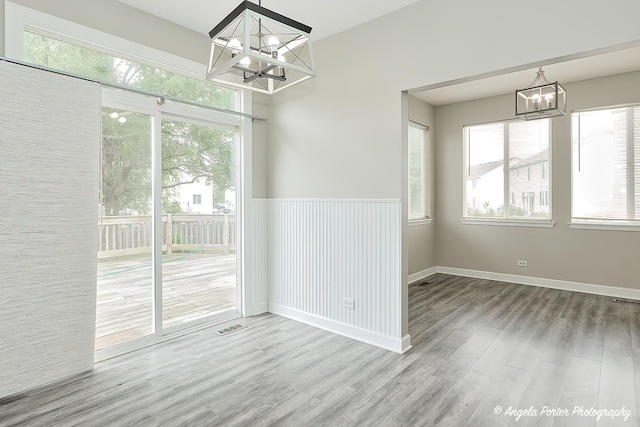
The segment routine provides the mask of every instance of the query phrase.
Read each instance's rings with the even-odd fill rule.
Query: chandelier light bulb
[[[226,47],[232,50],[232,56],[238,55],[239,51],[243,49],[242,45],[239,40],[235,39],[230,39]]]
[[[249,57],[245,57],[240,60],[240,64],[246,68],[248,68],[249,67],[251,63],[251,59]]]
[[[540,94],[537,93],[533,95],[532,96],[531,98],[535,109],[539,109],[540,105],[541,98]]]
[[[274,37],[273,35],[269,37],[267,41],[268,46],[273,50],[277,49],[277,48],[280,44],[280,43],[279,39],[275,36]]]
[[[552,104],[554,96],[553,94],[548,94],[546,95],[545,96],[545,100],[547,104],[548,109]]]

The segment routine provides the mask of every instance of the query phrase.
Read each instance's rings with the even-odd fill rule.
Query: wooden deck
[[[175,254],[163,257],[162,271],[163,275],[163,327],[167,328],[210,315],[232,309],[236,306],[236,254],[223,255],[201,254]],[[97,316],[96,349],[101,349],[109,346],[153,333],[153,317],[152,299],[153,295],[151,255],[124,260],[104,260],[98,263]]]

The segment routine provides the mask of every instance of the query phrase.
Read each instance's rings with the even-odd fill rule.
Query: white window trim
[[[552,228],[555,226],[555,222],[548,220],[543,221],[539,220],[529,220],[525,219],[521,220],[517,219],[504,219],[498,218],[492,219],[470,218],[461,218],[461,223],[465,225],[499,226],[518,227],[543,228]]]
[[[607,220],[573,220],[568,224],[571,229],[593,230],[614,231],[623,231],[640,232],[640,222]]]
[[[206,73],[206,65],[112,35],[57,17],[6,1],[5,8],[5,55],[10,58],[23,60],[24,39],[23,31],[32,31],[64,41],[117,56],[122,55],[131,60],[201,80]]]
[[[423,143],[422,176],[423,196],[424,216],[414,217],[408,216],[409,226],[415,226],[431,224],[430,215],[429,195],[430,193],[428,185],[429,184],[428,175],[429,157],[428,153],[429,147],[429,127],[410,120],[408,122],[408,126],[423,131]],[[411,182],[408,177],[408,195],[410,194],[411,188]],[[410,168],[407,164],[407,172],[409,173]],[[409,163],[409,154],[407,158],[407,163]],[[410,215],[410,206],[408,206],[408,211]],[[408,196],[409,203],[410,205],[410,199]],[[407,151],[409,153],[408,148]]]
[[[467,129],[472,126],[502,123],[504,125],[521,121],[518,119],[507,119],[498,121],[469,124],[463,126],[463,169],[462,167],[463,197],[462,203],[463,209],[461,223],[468,225],[488,225],[492,226],[499,225],[521,227],[544,228],[554,228],[552,202],[552,164],[553,160],[552,149],[552,122],[549,123],[549,158],[547,174],[549,181],[548,198],[549,218],[535,218],[529,219],[522,217],[511,217],[507,216],[491,218],[475,217],[470,217],[466,216],[467,190],[466,180],[467,176],[465,169],[467,164],[468,146],[468,134]],[[510,195],[509,174],[509,169],[503,166],[505,183],[504,188],[504,201],[511,201]],[[509,160],[509,144],[505,144],[504,151],[504,158]],[[508,133],[508,126],[504,126],[505,139]]]
[[[408,226],[411,227],[421,226],[425,225],[429,225],[433,222],[431,218],[421,218],[419,219],[410,219],[408,222]]]
[[[573,144],[572,142],[571,166],[571,219],[568,224],[571,229],[600,230],[607,231],[640,231],[640,221],[630,221],[622,219],[590,219],[573,217],[573,178],[574,166]],[[629,103],[616,105],[576,110],[571,110],[571,122],[573,125],[573,115],[577,113],[585,112],[610,110],[615,109],[640,107],[640,103]],[[640,171],[634,171],[634,174],[640,174]],[[572,124],[572,141],[574,138]],[[628,141],[627,143],[633,143]]]

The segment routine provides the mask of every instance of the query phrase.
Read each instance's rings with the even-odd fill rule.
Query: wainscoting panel
[[[0,61],[0,251],[0,400],[48,385],[89,370],[93,367],[95,332],[99,150],[100,142],[100,87],[96,84]]]
[[[255,201],[254,212],[266,218],[266,244],[269,311],[295,318],[345,335],[400,352],[402,348],[401,325],[400,202],[396,200],[369,201],[365,200],[298,200],[260,199]],[[346,308],[343,303],[345,298],[354,301],[354,308]]]

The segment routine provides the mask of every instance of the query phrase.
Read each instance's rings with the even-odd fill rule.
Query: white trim
[[[173,72],[203,80],[206,72],[206,65],[140,44],[54,16],[6,1],[5,8],[5,56],[16,59],[23,59],[24,39],[23,34],[25,30],[51,36],[61,40],[114,55],[125,55],[128,59],[145,64],[159,67]]]
[[[268,311],[274,314],[294,320],[343,336],[375,346],[387,350],[402,354],[411,348],[410,340],[410,336],[406,335],[402,338],[397,338],[380,334],[342,323],[279,305],[270,302],[268,305]]]
[[[408,275],[408,284],[412,284],[419,281],[424,279],[438,272],[438,267],[432,267],[427,269]]]
[[[623,231],[640,232],[640,223],[635,222],[593,221],[573,221],[568,224],[571,229],[597,230],[606,231]]]
[[[419,226],[428,225],[432,223],[432,219],[430,218],[420,218],[418,219],[409,219],[408,222],[408,226],[410,227],[414,227]]]
[[[490,219],[468,218],[463,218],[459,221],[465,225],[473,225],[496,226],[521,227],[542,228],[554,228],[555,222],[549,220],[545,221],[529,220],[500,219]]]
[[[254,198],[253,200],[265,202],[312,202],[335,203],[401,203],[400,199],[368,199],[346,198]]]
[[[153,334],[130,340],[119,344],[95,351],[94,356],[94,364],[131,352],[135,351],[161,343],[219,325],[242,317],[236,312],[232,310],[211,316],[214,318],[207,319],[194,323],[190,323],[189,327],[175,326],[168,329],[168,332],[161,336]]]
[[[507,274],[473,270],[438,266],[437,271],[438,273],[498,281],[533,286],[577,292],[630,299],[640,300],[640,290],[636,289],[599,285],[568,281],[552,279]]]
[[[253,153],[252,149],[253,133],[253,123],[251,119],[244,117],[240,119],[240,127],[236,135],[236,186],[237,190],[236,197],[236,212],[241,215],[236,237],[241,246],[236,251],[237,274],[236,287],[236,299],[238,311],[246,317],[255,315],[255,283],[250,283],[248,279],[251,275],[247,272],[254,267],[249,255],[253,252],[252,240],[253,236],[252,224],[253,166]],[[237,94],[237,101],[241,111],[251,113],[253,100],[251,92],[246,90],[240,90]]]
[[[253,316],[256,316],[261,314],[268,313],[269,311],[268,303],[266,302],[262,302],[264,303],[255,304],[253,310]]]
[[[408,334],[407,334],[402,337],[402,354],[404,354],[406,353],[413,348],[411,344],[411,336]]]

